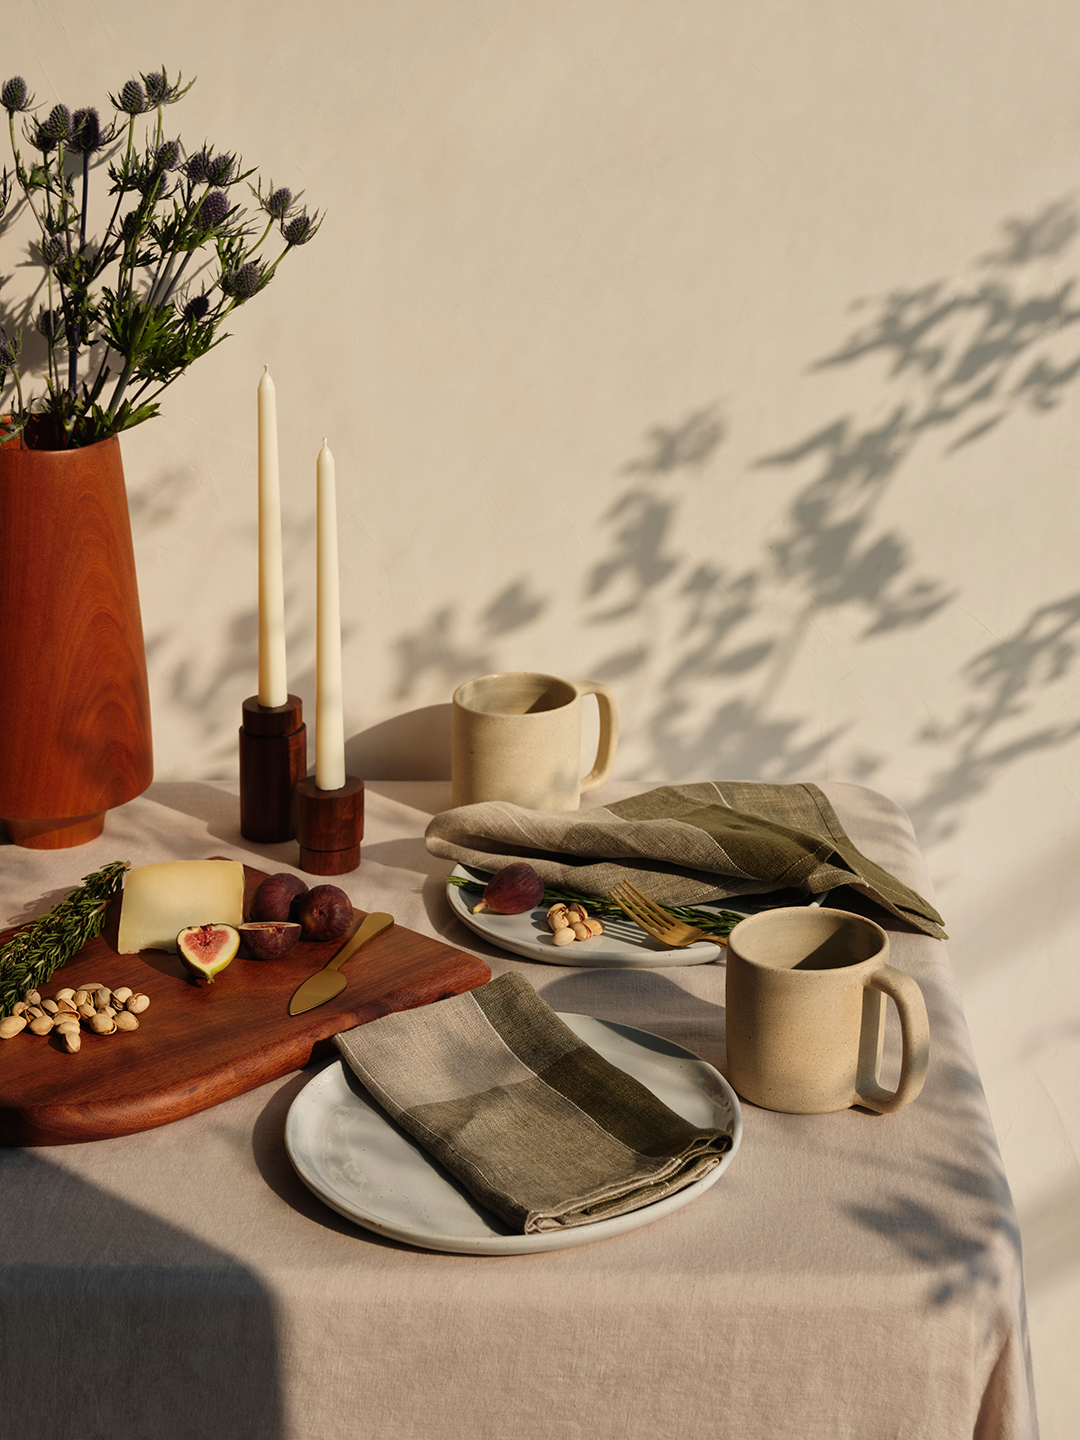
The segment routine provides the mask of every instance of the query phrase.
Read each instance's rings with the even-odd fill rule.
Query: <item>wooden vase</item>
[[[153,776],[149,697],[133,547],[119,441],[114,437],[84,448],[57,450],[22,449],[18,437],[0,445],[0,813],[15,844],[54,850],[83,843],[101,832],[106,811],[143,793]]]

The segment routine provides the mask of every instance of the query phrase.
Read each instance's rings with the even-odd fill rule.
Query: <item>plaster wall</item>
[[[265,363],[276,379],[281,433],[290,685],[314,709],[314,464],[324,434],[338,461],[349,766],[373,778],[446,773],[448,696],[460,680],[495,669],[537,669],[608,681],[621,701],[624,739],[616,774],[626,778],[846,778],[881,788],[909,808],[932,869],[1024,1237],[1036,1379],[1045,1440],[1069,1440],[1080,1399],[1074,1364],[1080,1303],[1080,1006],[1076,930],[1080,770],[1080,581],[1075,562],[1080,504],[1080,22],[1069,0],[743,2],[739,0],[396,0],[223,6],[192,0],[153,10],[132,0],[6,0],[5,73],[22,73],[44,104],[101,105],[131,74],[164,66],[199,81],[167,120],[191,148],[208,138],[327,213],[323,229],[229,325],[233,336],[164,396],[163,415],[124,438],[148,645],[159,778],[232,775],[241,700],[255,690],[255,386]],[[4,248],[0,310],[14,314],[30,299],[28,275]]]

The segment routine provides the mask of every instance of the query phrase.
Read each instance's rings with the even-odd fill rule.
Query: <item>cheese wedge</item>
[[[136,953],[149,948],[176,953],[176,936],[186,926],[208,923],[223,923],[235,926],[243,923],[244,871],[240,862],[223,860],[165,862],[133,868],[127,873],[124,885],[117,949],[121,953]]]

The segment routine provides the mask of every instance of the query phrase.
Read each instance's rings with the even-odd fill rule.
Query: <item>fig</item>
[[[301,925],[303,938],[310,941],[324,941],[336,939],[346,934],[353,922],[353,909],[349,897],[338,887],[327,883],[311,888],[301,899],[297,917]]]
[[[260,921],[246,923],[237,927],[249,954],[256,960],[276,960],[289,951],[300,940],[301,928],[299,922],[287,922]]]
[[[538,904],[544,893],[544,882],[532,866],[524,862],[515,862],[496,873],[488,883],[481,899],[473,908],[472,913],[476,914],[485,909],[497,914],[519,914],[531,910]]]
[[[255,892],[251,905],[251,921],[263,921],[282,922],[298,919],[294,911],[298,907],[297,903],[307,892],[307,887],[301,879],[287,872],[281,872],[264,879]]]
[[[238,951],[240,940],[239,930],[228,924],[208,924],[187,926],[178,933],[176,943],[179,956],[186,968],[209,984],[213,983],[214,977],[230,963]]]

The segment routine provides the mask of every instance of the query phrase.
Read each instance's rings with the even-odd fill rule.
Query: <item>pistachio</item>
[[[585,940],[590,938],[590,932],[585,925],[579,922],[571,924],[570,928],[576,940]]]
[[[23,999],[28,1005],[35,1006],[40,1004],[41,997],[39,993],[36,989],[31,989],[24,994]]]
[[[76,1027],[70,1028],[64,1027],[61,1032],[61,1040],[64,1047],[68,1053],[75,1053],[79,1051],[81,1047],[81,1031]]]
[[[125,986],[121,986],[113,991],[112,996],[114,1002],[119,1006],[125,1004],[131,997],[134,993],[131,987]]]
[[[577,922],[583,922],[589,918],[587,912],[580,903],[574,902],[568,908],[568,914],[571,923]]]
[[[75,993],[74,989],[70,987],[65,987],[56,992],[54,997],[57,1002],[64,1001],[71,1001]]]
[[[83,986],[74,993],[73,1002],[76,1008],[87,1003],[90,997],[90,991]]]
[[[93,1005],[88,1002],[84,1002],[77,1007],[77,1013],[82,1017],[87,1020],[91,1019],[96,1012]]]
[[[22,1000],[15,1002],[12,1008],[12,1016],[21,1016],[28,1008],[27,1003]]]
[[[101,1035],[108,1035],[114,1033],[117,1027],[111,1014],[106,1014],[102,1012],[97,1012],[91,1017],[89,1024],[94,1033]]]
[[[565,906],[553,907],[548,911],[547,918],[548,925],[553,933],[568,926],[570,922],[568,916],[567,911]]]
[[[135,1014],[141,1014],[150,1004],[150,997],[142,993],[135,993],[126,1003],[126,1010]]]
[[[602,922],[598,919],[594,917],[590,917],[585,923],[586,927],[589,931],[592,938],[603,933],[604,928]]]
[[[119,1031],[131,1032],[139,1028],[139,1021],[135,1015],[125,1010],[116,1013],[115,1020],[115,1028]]]
[[[26,1028],[27,1022],[21,1014],[8,1016],[0,1020],[0,1039],[8,1039],[12,1038]]]
[[[53,1022],[51,1016],[47,1015],[43,1015],[33,1019],[30,1023],[29,1027],[32,1033],[39,1035],[44,1035],[49,1033],[53,1027]]]
[[[69,1019],[61,1020],[54,1025],[54,1030],[58,1033],[64,1033],[79,1032],[80,1026],[77,1017],[73,1016]]]
[[[553,931],[553,943],[557,946],[563,946],[574,943],[575,937],[572,929],[568,925]]]
[[[57,1000],[55,1013],[59,1015],[68,1014],[74,1015],[76,1012],[76,1008],[69,998],[65,998]]]

